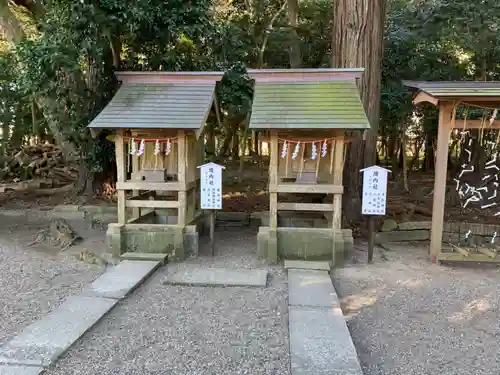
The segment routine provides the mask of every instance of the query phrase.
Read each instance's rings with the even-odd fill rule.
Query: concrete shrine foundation
[[[206,225],[204,216],[200,216],[189,225],[182,227],[175,224],[166,224],[176,222],[176,217],[150,213],[126,224],[122,225],[114,223],[109,224],[107,232],[107,241],[112,253],[114,257],[118,257],[124,253],[128,252],[149,253],[159,253],[168,255],[170,260],[182,261],[187,258],[198,254],[199,242],[199,235],[202,234]]]
[[[352,231],[348,229],[334,230],[330,228],[315,228],[279,227],[274,234],[269,227],[260,227],[257,238],[258,256],[263,258],[267,258],[270,263],[276,263],[278,259],[305,260],[325,260],[332,261],[334,265],[341,265],[353,248],[353,242]]]
[[[299,260],[325,260],[330,261],[335,265],[341,265],[353,248],[353,238],[351,229],[332,229],[331,224],[322,213],[304,213],[283,211],[278,213],[278,227],[275,233],[269,227],[269,216],[267,212],[261,216],[261,225],[257,237],[258,257],[267,258],[272,264],[280,259]]]

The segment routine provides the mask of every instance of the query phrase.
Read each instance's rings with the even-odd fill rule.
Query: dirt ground
[[[366,375],[436,375],[468,375],[472,374],[495,375],[500,373],[497,349],[500,336],[500,322],[498,318],[500,306],[500,295],[497,288],[500,283],[500,272],[498,268],[485,266],[459,266],[433,265],[427,261],[427,248],[423,245],[408,245],[391,246],[391,250],[376,254],[374,265],[366,265],[366,252],[358,251],[353,262],[345,267],[334,271],[333,280],[341,300],[351,333]]]
[[[104,270],[103,266],[86,264],[76,259],[76,255],[85,248],[90,249],[95,252],[102,252],[106,251],[104,230],[86,230],[83,221],[71,221],[70,225],[84,238],[83,242],[61,253],[55,247],[35,245],[31,247],[27,246],[36,236],[38,231],[48,227],[49,221],[46,217],[38,217],[35,212],[25,211],[25,215],[13,216],[4,214],[0,210],[0,286],[0,299],[2,307],[0,311],[0,342],[4,341],[34,320],[39,318],[61,303],[67,296],[79,293],[85,285],[97,278]]]

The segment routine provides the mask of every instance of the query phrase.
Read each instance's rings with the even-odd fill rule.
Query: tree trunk
[[[349,177],[345,184],[351,203],[353,199],[360,200],[360,175],[359,171],[363,166],[373,164],[375,160],[376,141],[380,114],[381,66],[383,47],[383,37],[386,12],[386,0],[336,0],[334,4],[334,20],[332,46],[333,68],[365,68],[364,73],[359,85],[363,104],[371,126],[370,131],[365,134],[365,139],[359,135],[352,142],[349,148],[349,161],[344,175]],[[357,214],[359,216],[360,209]]]
[[[365,133],[365,137],[357,136],[350,144],[344,176],[348,177],[344,182],[346,194],[346,202],[352,209],[349,213],[345,210],[346,218],[359,217],[361,210],[358,209],[361,193],[361,176],[360,169],[375,162],[376,143],[380,111],[381,66],[383,47],[384,24],[386,15],[387,0],[336,0],[334,4],[334,15],[332,47],[333,61],[333,68],[365,68],[364,74],[359,84],[362,102],[371,125],[371,130]]]
[[[301,61],[300,40],[297,33],[298,13],[298,0],[287,0],[288,10],[288,21],[290,28],[291,42],[290,40],[289,52],[290,66],[292,69],[301,67]]]
[[[422,168],[423,171],[427,171],[434,170],[435,161],[434,148],[433,143],[434,137],[430,135],[426,136],[425,150],[424,159],[423,163]]]

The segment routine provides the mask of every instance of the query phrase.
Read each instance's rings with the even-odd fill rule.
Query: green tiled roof
[[[292,83],[286,82],[273,83],[259,82],[255,84],[254,96],[250,124],[250,128],[263,129],[368,129],[370,125],[363,108],[355,79],[323,82],[296,82]]]
[[[213,102],[215,83],[205,84],[139,84],[126,83],[121,86],[111,101],[89,125],[90,128],[165,128],[198,129],[203,127]]]
[[[431,82],[433,81],[403,81],[404,85],[421,90],[434,97],[493,97],[497,96],[500,97],[500,82],[455,81]]]

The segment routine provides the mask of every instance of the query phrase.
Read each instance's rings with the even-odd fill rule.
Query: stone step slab
[[[162,282],[164,284],[180,285],[203,286],[236,286],[259,287],[266,287],[268,270],[266,269],[236,269],[214,268],[202,268],[194,266],[179,269],[168,275]]]
[[[162,263],[160,264],[166,264],[168,259],[168,255],[163,253],[152,253],[130,252],[126,252],[120,256],[120,259],[124,260],[141,261],[158,261]]]
[[[35,366],[48,367],[88,330],[102,318],[118,301],[114,299],[110,299],[81,296],[72,296],[40,320],[34,322],[0,347],[0,364]]]
[[[317,270],[330,271],[331,267],[329,262],[315,261],[288,260],[284,260],[284,268],[287,269],[298,269],[313,270]]]
[[[291,357],[291,375],[363,375],[356,351],[340,308],[329,309],[300,306],[289,306],[290,353]]]
[[[41,374],[44,370],[44,368],[42,367],[34,366],[12,365],[14,366],[8,365],[0,365],[0,375],[37,375]]]
[[[288,281],[289,303],[290,306],[305,306],[329,308],[336,307],[339,305],[339,301],[331,280],[329,273],[326,271],[288,269]]]
[[[111,268],[88,286],[84,290],[83,295],[95,297],[118,299],[122,299],[132,291],[148,277],[153,272],[161,265],[161,261],[137,261],[125,260],[115,267]]]

